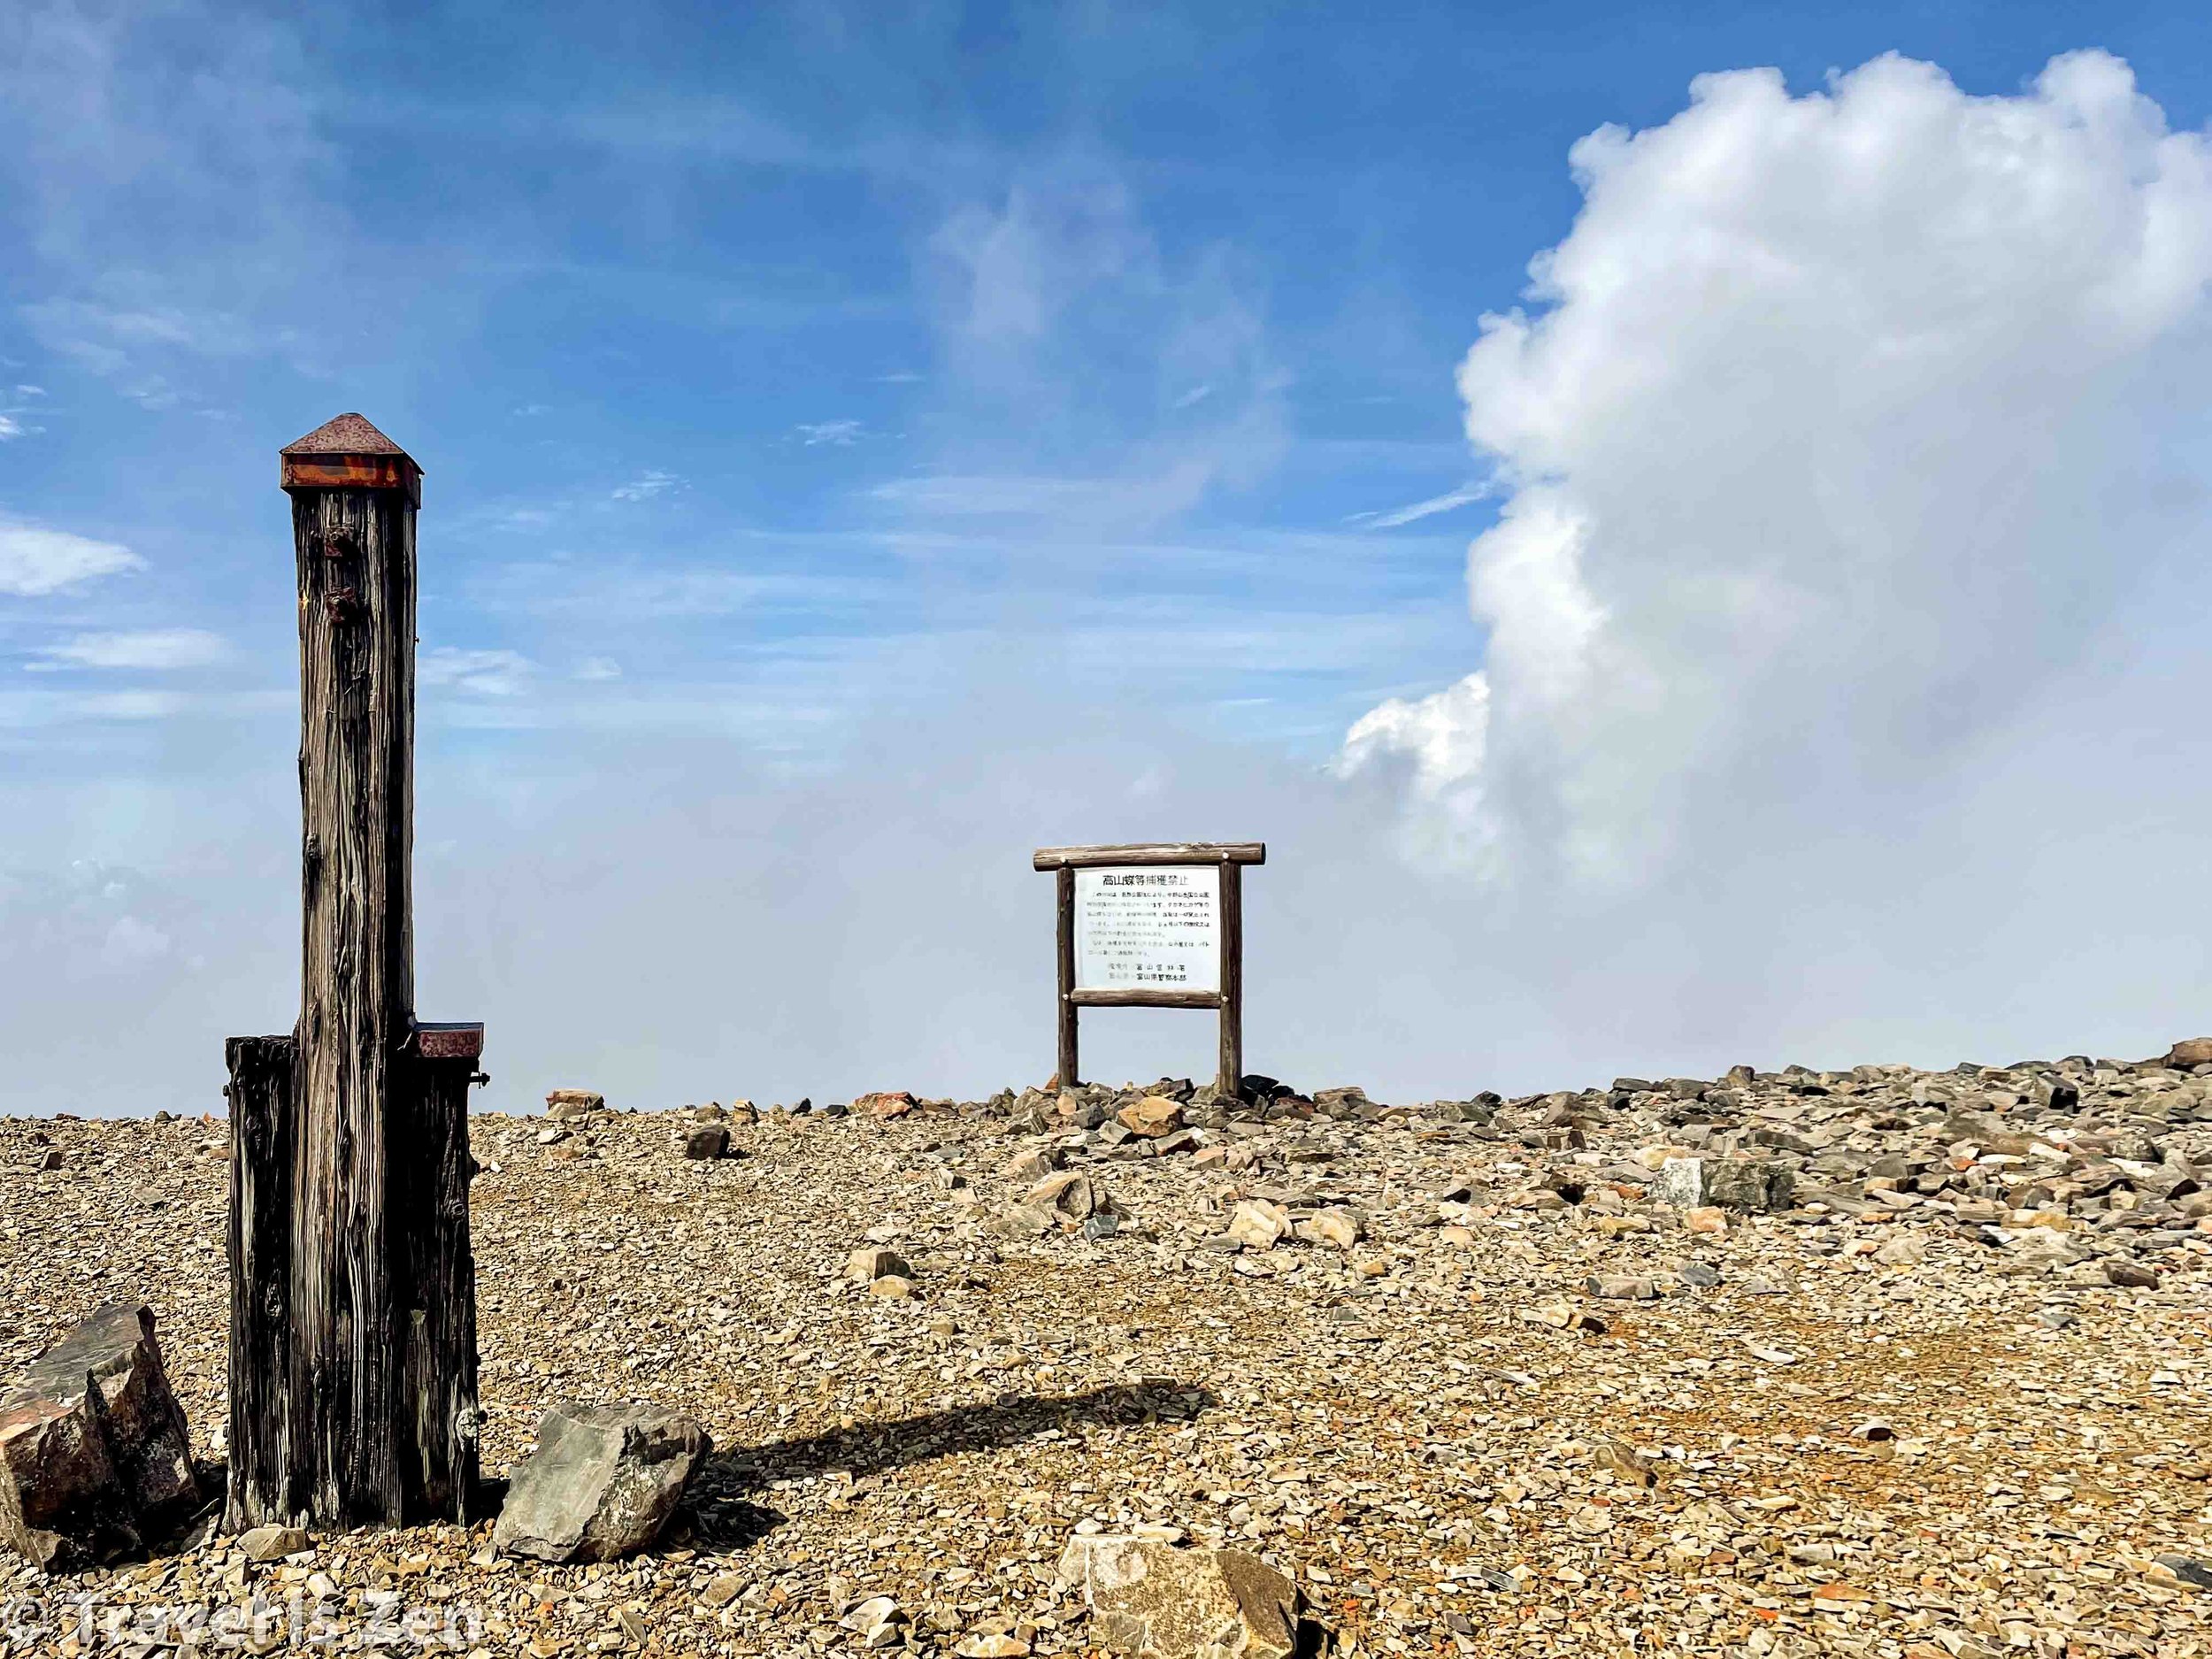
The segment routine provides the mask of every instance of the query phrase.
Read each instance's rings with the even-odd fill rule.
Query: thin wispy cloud
[[[850,446],[864,434],[864,422],[856,419],[842,419],[816,423],[800,423],[796,427],[804,446]]]
[[[914,477],[871,486],[866,495],[876,503],[926,518],[1035,519],[1072,534],[1160,523],[1199,503],[1217,475],[1218,461],[1202,449],[1161,460],[1156,468],[1118,476],[1081,477],[987,473]]]
[[[107,575],[143,568],[144,561],[125,546],[42,526],[0,518],[0,593],[34,598],[61,592]]]
[[[42,648],[38,667],[72,667],[104,670],[169,671],[207,667],[225,661],[230,655],[229,644],[219,635],[202,629],[173,629],[81,634]]]
[[[520,652],[506,649],[473,649],[439,647],[419,653],[417,664],[418,681],[426,687],[454,690],[467,695],[508,699],[519,695],[529,687],[536,666]]]
[[[1362,525],[1371,528],[1395,528],[1474,503],[1496,495],[1498,487],[1488,480],[1471,482],[1447,492],[1396,509],[1354,513],[1345,516],[1344,523]]]
[[[147,689],[71,693],[15,691],[0,686],[0,727],[21,731],[90,722],[134,724],[167,720],[197,706],[219,712],[237,712],[239,706],[234,703],[219,706],[205,703],[178,691]]]
[[[616,488],[610,493],[613,500],[631,503],[649,501],[683,488],[684,480],[674,473],[655,469],[649,469],[632,481]]]

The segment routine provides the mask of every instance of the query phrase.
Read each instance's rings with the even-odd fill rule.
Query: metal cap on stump
[[[230,1040],[233,1145],[230,1521],[235,1525],[300,1521],[326,1525],[467,1516],[478,1469],[473,1272],[468,1239],[466,1096],[481,1050],[481,1025],[422,1026],[414,1020],[411,901],[417,513],[422,472],[412,458],[359,414],[342,414],[280,451],[280,485],[292,499],[300,628],[303,946],[301,1017],[292,1036]]]

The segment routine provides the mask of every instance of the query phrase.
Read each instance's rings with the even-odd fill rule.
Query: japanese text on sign
[[[1076,987],[1081,989],[1219,993],[1218,870],[1206,864],[1087,869],[1075,872]]]

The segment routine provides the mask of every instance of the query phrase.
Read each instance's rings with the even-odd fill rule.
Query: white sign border
[[[1222,866],[1215,864],[1133,864],[1080,868],[1074,870],[1074,989],[1079,992],[1133,992],[1155,990],[1218,996],[1222,990],[1221,947],[1225,926]],[[1085,900],[1087,886],[1096,891],[1102,878],[1135,873],[1163,874],[1191,878],[1209,888],[1212,905],[1204,952],[1204,983],[1195,979],[1174,986],[1095,983],[1085,979],[1085,965],[1089,955]]]

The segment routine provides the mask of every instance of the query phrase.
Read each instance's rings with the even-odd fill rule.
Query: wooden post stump
[[[230,1525],[398,1524],[439,1517],[468,1519],[478,1470],[473,1270],[468,1234],[466,1096],[481,1053],[481,1025],[419,1025],[412,1017],[411,839],[417,507],[421,473],[411,458],[358,415],[342,415],[281,452],[281,485],[292,497],[302,646],[303,1012],[291,1037],[234,1038],[227,1044],[233,1136]]]

